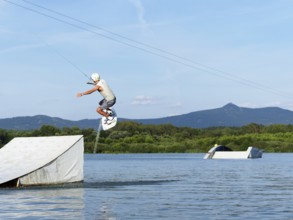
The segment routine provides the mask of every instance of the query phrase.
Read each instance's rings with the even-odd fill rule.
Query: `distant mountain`
[[[265,125],[276,124],[293,124],[293,111],[282,109],[277,107],[255,108],[249,108],[239,107],[234,104],[230,103],[222,107],[209,110],[198,111],[176,116],[167,117],[155,119],[146,119],[136,120],[144,124],[164,124],[169,123],[179,127],[183,126],[197,128],[217,127],[222,126],[233,126],[238,127],[253,123],[261,124]]]
[[[51,117],[43,115],[36,115],[36,116],[14,117],[12,118],[0,119],[0,128],[6,129],[23,130],[31,130],[40,128],[43,125],[50,125],[61,128],[64,127],[71,127],[76,126],[82,128],[96,128],[98,125],[99,121],[96,119],[87,119],[76,121],[66,120],[61,118],[55,117]]]
[[[220,108],[193,112],[186,114],[175,116],[153,119],[137,119],[133,120],[120,118],[120,122],[125,120],[134,121],[144,124],[172,124],[179,127],[205,128],[209,127],[228,126],[233,126],[237,127],[253,123],[266,125],[275,124],[293,124],[293,111],[282,109],[277,107],[255,108],[249,108],[239,107],[231,103],[230,103]],[[44,125],[50,125],[62,128],[63,127],[71,127],[76,126],[80,128],[97,128],[99,121],[96,119],[86,119],[77,121],[65,120],[60,118],[41,115],[35,116],[19,117],[0,119],[0,128],[6,129],[27,130],[37,129]]]

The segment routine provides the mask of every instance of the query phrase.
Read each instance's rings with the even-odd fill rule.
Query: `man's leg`
[[[111,109],[109,108],[112,107],[116,102],[116,98],[114,98],[114,99],[109,101],[105,101],[105,104],[107,112],[109,115],[109,116],[113,116],[113,113]]]
[[[104,99],[100,101],[99,104],[100,106],[96,109],[97,113],[98,113],[103,116],[105,117],[109,117],[109,115],[107,111],[107,101]]]
[[[101,115],[106,117],[108,121],[112,121],[114,119],[112,110],[109,108],[114,105],[116,101],[116,97],[115,99],[108,101],[107,101],[104,99],[99,102],[99,106],[96,111]]]
[[[109,113],[108,115],[101,107],[98,107],[96,111],[101,115],[107,117],[109,117]]]

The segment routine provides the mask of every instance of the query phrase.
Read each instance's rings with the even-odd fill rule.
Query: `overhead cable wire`
[[[241,80],[257,85],[258,84],[254,82],[238,76],[235,76],[226,72],[217,69],[194,61],[194,60],[189,59],[178,55],[166,50],[141,42],[138,41],[124,36],[113,32],[99,26],[91,24],[87,22],[73,17],[49,8],[40,5],[27,0],[21,0],[26,3],[45,10],[51,12],[55,14],[72,20],[100,30],[115,36],[129,41],[146,47],[163,53],[180,59],[200,66],[203,68],[210,69],[208,70],[224,73],[222,74],[228,75],[232,77],[236,77],[240,79]]]
[[[77,70],[89,80],[91,81],[91,78],[78,66],[66,57],[60,52],[55,48],[50,45],[39,36],[37,35],[39,34],[34,33],[35,37],[36,35],[40,41],[41,41],[49,48],[55,53],[59,56],[61,57],[72,66]]]
[[[91,79],[83,70],[70,60],[66,57],[60,53],[60,52],[55,49],[54,48],[54,52],[57,54],[70,64],[81,73],[89,80],[91,80]]]
[[[9,0],[1,0],[22,8],[33,12],[55,20],[60,22],[74,27],[80,29],[87,31],[100,36],[119,43],[122,44],[138,49],[151,54],[156,55],[163,58],[167,59],[174,62],[180,63],[180,64],[188,66],[192,68],[196,68],[195,67],[169,57],[161,55],[155,52],[153,52],[150,50],[133,45],[114,38],[97,32],[82,26],[75,24],[69,22],[52,16],[36,10],[16,3]]]
[[[260,90],[269,92],[274,94],[280,96],[286,97],[292,99],[292,95],[283,92],[262,84],[225,72],[212,67],[195,62],[194,61],[183,57],[162,49],[140,42],[123,36],[115,33],[108,30],[78,19],[72,17],[48,8],[39,5],[26,0],[21,0],[24,2],[47,11],[71,20],[75,22],[79,22],[80,24],[89,26],[89,27],[97,29],[113,36],[109,36],[98,32],[80,25],[73,23],[67,21],[39,11],[35,9],[13,2],[10,0],[1,0],[6,2],[38,14],[52,19],[57,21],[74,27],[94,34],[99,36],[116,42],[148,53],[168,60],[185,66],[193,69],[203,71],[216,76],[239,83],[240,84],[255,88]],[[126,39],[129,42],[125,42]]]

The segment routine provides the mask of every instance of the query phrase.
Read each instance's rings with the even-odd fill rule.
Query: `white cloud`
[[[148,96],[139,95],[141,96],[136,96],[132,102],[131,104],[134,105],[152,105],[156,103],[154,99],[152,97]]]
[[[0,34],[5,34],[10,33],[7,29],[3,28],[0,27]],[[0,11],[1,9],[1,4],[0,6]]]
[[[5,4],[5,2],[1,1],[0,2],[0,10]]]
[[[139,0],[128,0],[135,6],[137,13],[139,22],[142,29],[147,29],[148,25],[146,20],[145,19],[145,12],[142,2]]]
[[[170,107],[173,108],[179,108],[183,106],[183,105],[180,101],[178,102],[173,103]]]
[[[0,53],[16,52],[18,51],[27,50],[35,48],[43,47],[45,45],[43,44],[24,44],[22,45],[14,46],[1,50],[0,49]]]

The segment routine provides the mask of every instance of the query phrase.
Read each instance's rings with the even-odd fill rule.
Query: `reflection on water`
[[[1,200],[0,204],[0,208],[1,212],[0,217],[2,219],[14,219],[18,218],[25,219],[72,219],[72,216],[74,216],[78,219],[83,219],[84,200],[83,198],[84,194],[84,190],[81,188],[73,189],[75,188],[65,189],[43,189],[32,189],[34,190],[26,189],[5,189],[0,191]]]
[[[95,219],[99,220],[138,219],[243,219],[293,219],[293,171],[292,154],[265,154],[262,159],[252,160],[202,160],[203,154],[139,154],[135,155],[85,155],[85,182],[51,187],[33,187],[17,189],[0,189],[0,219]]]

